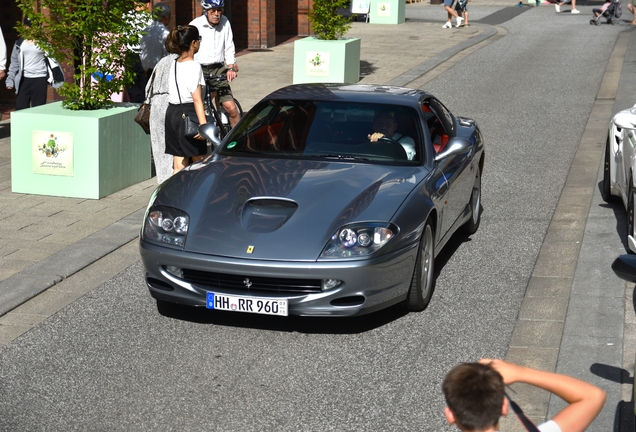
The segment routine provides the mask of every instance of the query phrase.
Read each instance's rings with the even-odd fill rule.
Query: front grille
[[[262,277],[244,276],[210,272],[187,269],[183,269],[183,279],[191,284],[204,285],[213,288],[240,290],[247,292],[262,291],[281,293],[321,293],[321,280],[317,279],[294,279],[270,277]]]

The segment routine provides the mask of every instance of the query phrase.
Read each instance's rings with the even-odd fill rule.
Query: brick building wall
[[[312,0],[226,0],[225,14],[230,20],[234,35],[234,39],[237,49],[261,49],[271,47],[276,44],[276,36],[305,36],[311,34],[307,14],[313,2]],[[2,4],[0,11],[0,25],[3,31],[7,49],[8,64],[13,46],[18,36],[14,28],[16,22],[21,20],[22,14],[15,0],[0,0]],[[187,24],[194,18],[202,15],[202,8],[199,0],[162,0],[171,6],[173,12],[169,28]],[[15,92],[6,90],[4,82],[0,82],[0,104],[13,104],[15,100]],[[67,81],[72,80],[72,66],[65,66],[64,70]],[[49,101],[60,99],[55,91],[49,87]],[[158,0],[152,1],[157,4]]]

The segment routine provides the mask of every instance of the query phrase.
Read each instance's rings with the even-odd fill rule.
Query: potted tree
[[[354,83],[359,81],[360,67],[360,38],[343,38],[351,26],[350,18],[338,14],[337,10],[348,7],[350,0],[315,0],[308,16],[313,29],[314,35],[294,42],[294,60],[293,83],[300,83],[325,82],[332,83]]]
[[[64,101],[14,112],[11,118],[11,130],[12,188],[14,192],[97,199],[149,178],[151,174],[149,138],[133,120],[137,110],[136,105],[116,103],[111,100],[112,94],[123,91],[125,84],[132,82],[133,76],[126,66],[129,57],[127,47],[138,43],[139,31],[150,18],[150,14],[135,10],[142,4],[135,0],[17,0],[18,5],[31,20],[31,28],[18,24],[18,30],[22,37],[34,41],[61,64],[73,65],[73,76],[58,89]]]

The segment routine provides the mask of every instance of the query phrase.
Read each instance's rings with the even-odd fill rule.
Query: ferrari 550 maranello
[[[455,232],[475,233],[481,221],[481,177],[484,166],[484,142],[475,120],[454,116],[438,99],[424,91],[389,86],[312,84],[285,87],[267,96],[247,113],[212,155],[180,172],[158,187],[150,199],[141,231],[140,244],[146,283],[160,310],[174,303],[217,310],[275,315],[328,316],[354,316],[398,304],[413,312],[425,309],[432,296],[434,284],[434,258]]]
[[[636,166],[636,106],[619,112],[610,121],[605,151],[603,184],[602,193],[604,200],[608,202],[620,198],[627,211],[626,233],[629,252],[636,253],[636,231],[634,220],[634,214],[636,202],[636,182],[635,178]]]

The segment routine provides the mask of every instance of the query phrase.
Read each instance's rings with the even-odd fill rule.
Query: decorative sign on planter
[[[330,52],[322,52],[308,51],[306,54],[306,70],[305,72],[307,76],[329,77],[330,59]]]
[[[32,133],[32,159],[33,173],[38,174],[65,176],[73,176],[73,134],[66,132],[55,132],[34,130]]]
[[[389,3],[379,3],[378,5],[377,12],[377,16],[380,17],[390,17],[391,15],[391,4]]]

